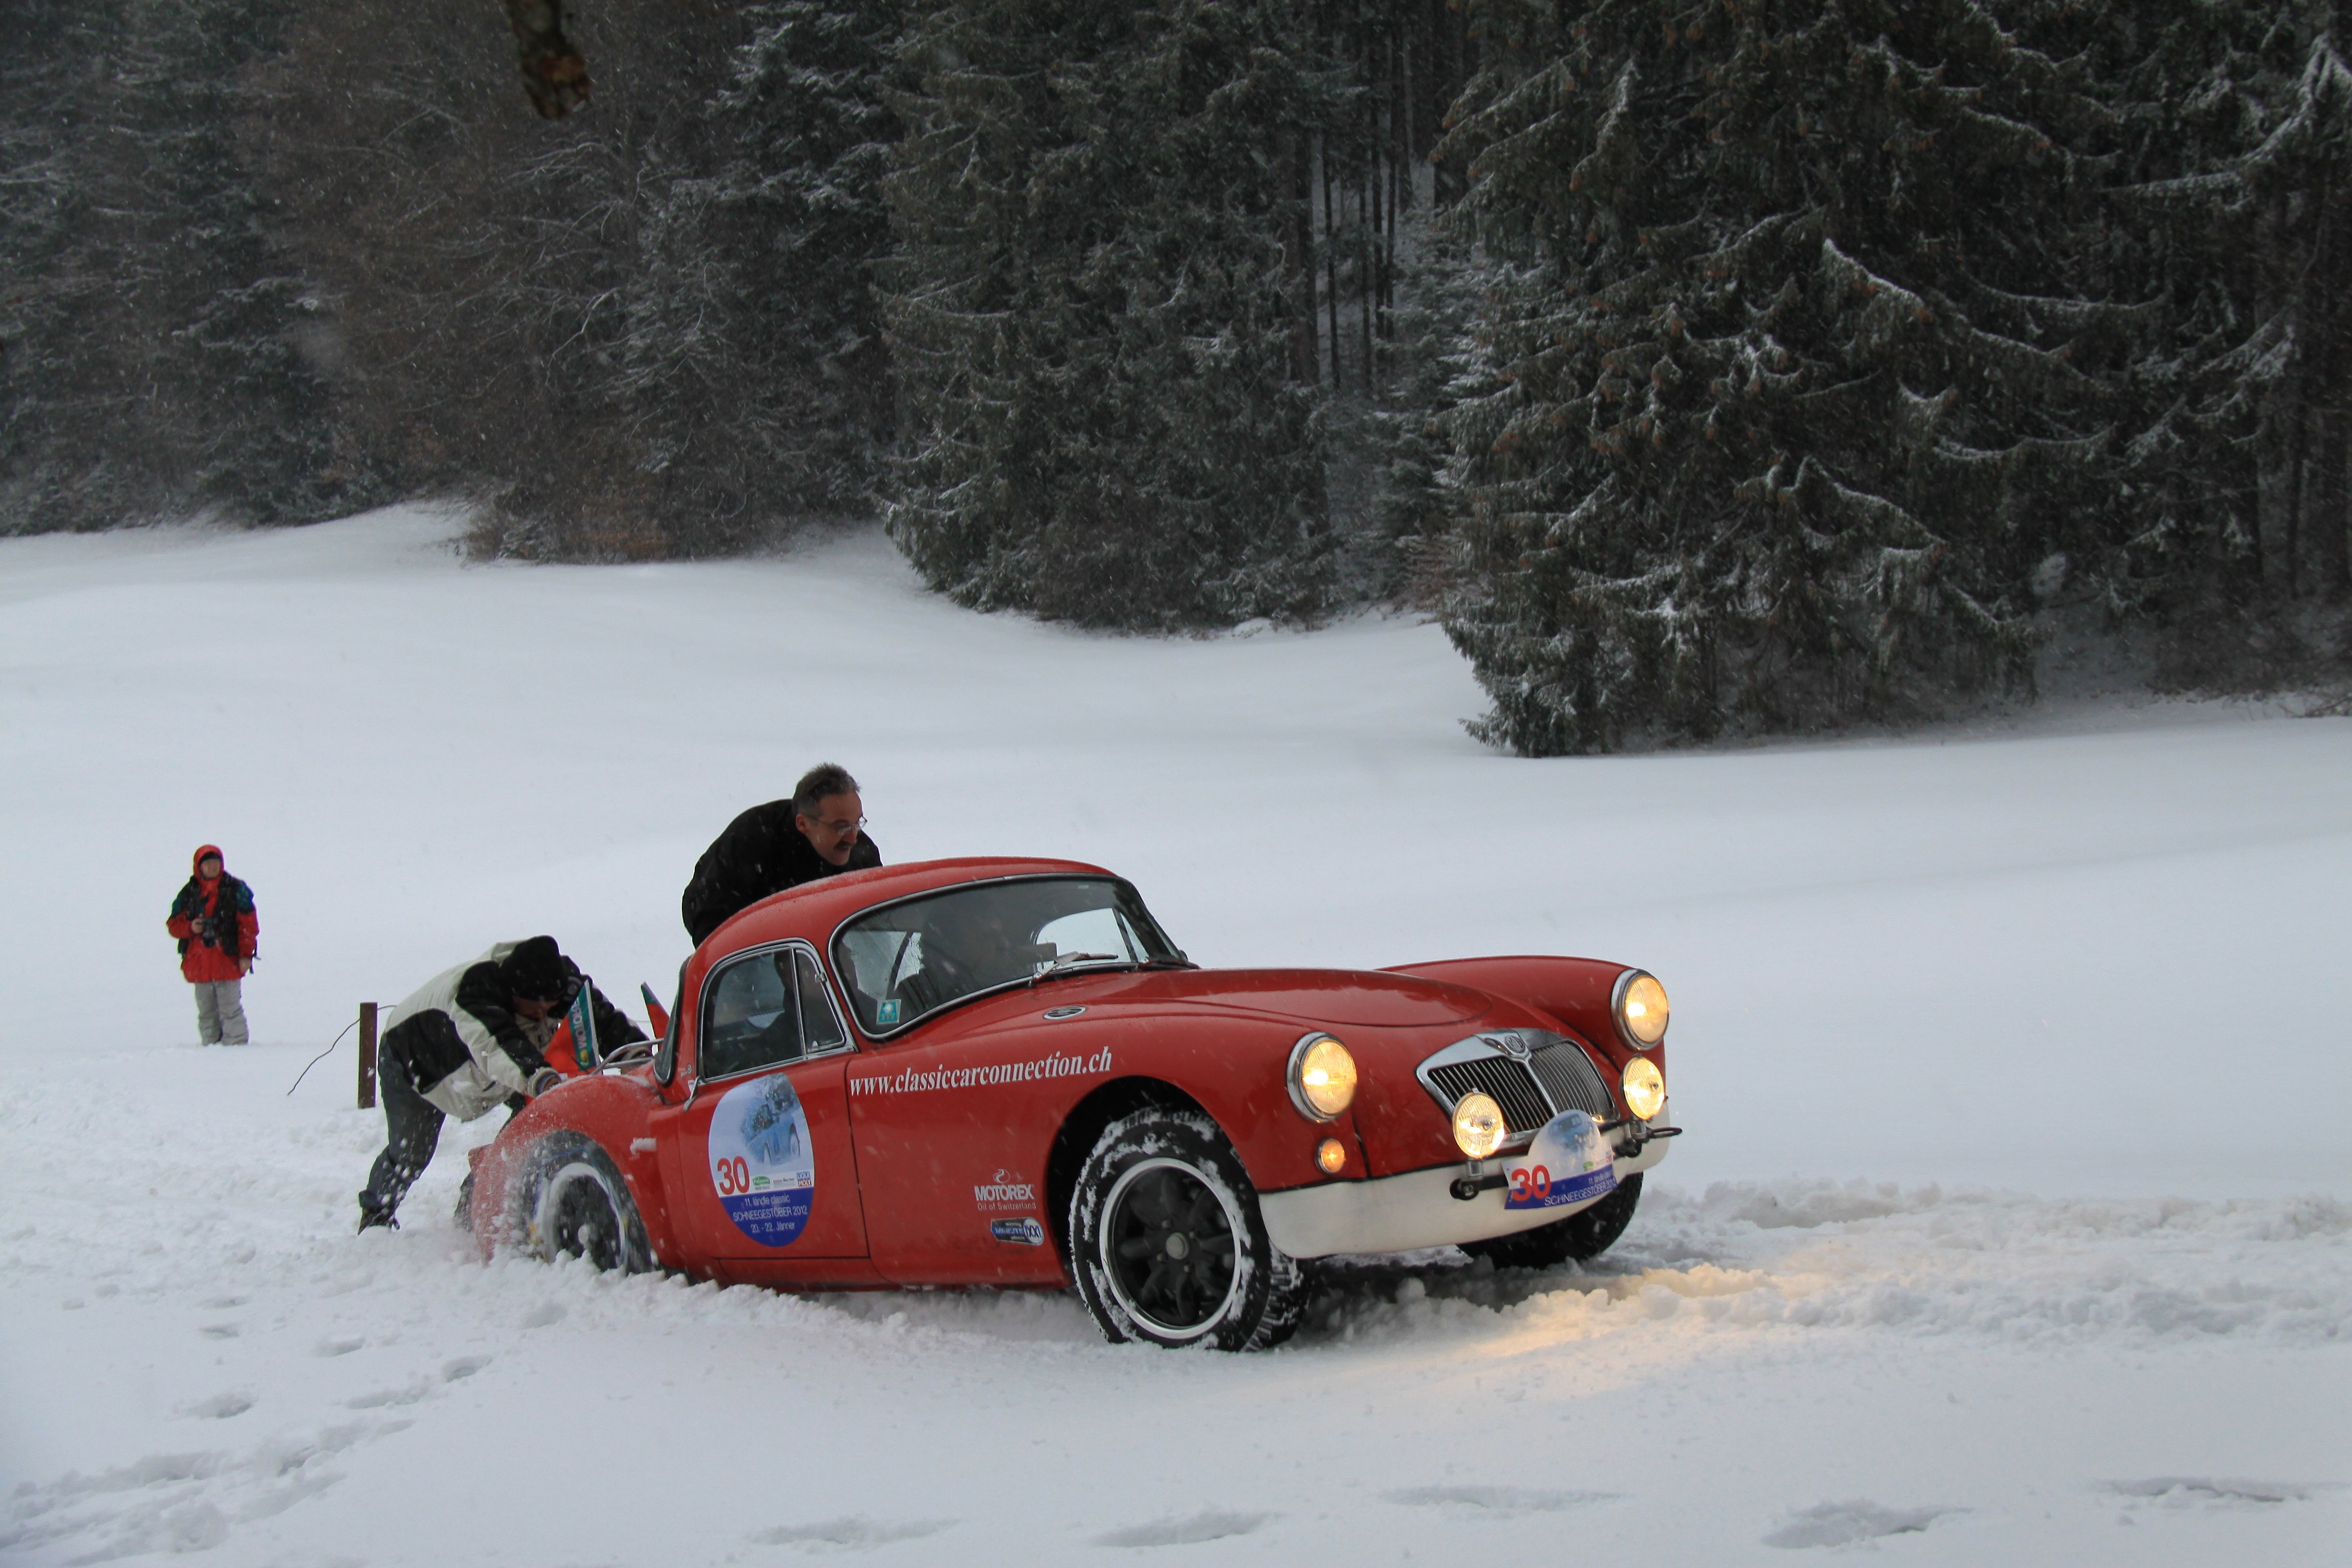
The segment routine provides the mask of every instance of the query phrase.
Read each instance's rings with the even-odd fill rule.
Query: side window
[[[847,1043],[845,1034],[829,999],[822,974],[812,954],[805,950],[793,949],[799,1001],[802,1032],[807,1052],[815,1053],[838,1048]]]
[[[799,950],[787,948],[748,955],[725,966],[707,987],[698,1075],[706,1080],[797,1059],[803,1053],[799,1012],[793,1000],[793,967]]]

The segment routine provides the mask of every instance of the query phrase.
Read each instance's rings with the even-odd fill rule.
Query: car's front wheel
[[[510,1228],[524,1250],[549,1262],[561,1256],[582,1258],[600,1271],[645,1272],[653,1267],[648,1235],[621,1173],[604,1151],[585,1135],[567,1131],[550,1134],[534,1144],[526,1155],[511,1187]]]
[[[1171,1347],[1203,1344],[1224,1350],[1252,1350],[1277,1344],[1297,1328],[1307,1293],[1297,1263],[1276,1248],[1267,1236],[1254,1188],[1228,1142],[1212,1121],[1196,1113],[1153,1109],[1125,1117],[1106,1128],[1079,1171],[1068,1215],[1073,1271],[1081,1295],[1109,1342],[1142,1341]]]
[[[1461,1249],[1474,1257],[1488,1258],[1498,1267],[1541,1268],[1596,1257],[1618,1240],[1629,1225],[1639,1200],[1643,1177],[1638,1172],[1623,1179],[1614,1190],[1589,1207],[1555,1223],[1507,1236],[1463,1244]]]

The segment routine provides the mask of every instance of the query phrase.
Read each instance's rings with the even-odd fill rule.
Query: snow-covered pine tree
[[[900,391],[903,451],[890,513],[893,534],[929,583],[970,605],[1018,607],[1087,624],[1155,629],[1309,614],[1322,599],[1327,533],[1318,389],[1294,376],[1294,300],[1281,241],[1292,215],[1276,147],[1302,100],[1303,19],[1289,0],[1162,0],[1133,6],[969,0],[931,8],[910,32],[907,58],[922,87],[898,105],[908,128],[888,182],[898,247],[886,276],[885,309]]]
[[[738,51],[732,78],[713,108],[723,158],[700,238],[725,262],[727,299],[721,314],[734,367],[727,439],[740,446],[772,503],[804,511],[862,512],[875,505],[896,405],[875,289],[875,269],[892,244],[881,182],[898,128],[885,94],[913,84],[897,52],[908,5],[902,0],[779,0],[751,12],[752,37]]]
[[[2347,437],[2352,429],[2352,294],[2342,281],[2352,270],[2352,80],[2329,0],[2272,0],[2251,5],[2115,8],[2079,21],[2117,110],[2116,267],[2163,307],[2134,369],[2129,481],[2137,525],[2120,533],[2105,580],[2117,609],[2151,612],[2166,622],[2221,624],[2242,641],[2236,614],[2263,603],[2342,596],[2352,585]]]
[[[1444,602],[1454,573],[1452,414],[1458,400],[1482,395],[1492,384],[1472,328],[1480,302],[1481,272],[1462,225],[1446,210],[1416,215],[1412,237],[1399,264],[1393,342],[1386,358],[1392,405],[1374,416],[1383,452],[1376,475],[1375,507],[1379,538],[1392,558],[1384,580],[1389,590],[1408,604],[1425,607]]]
[[[1463,97],[1449,148],[1473,161],[1465,209],[1496,268],[1483,323],[1487,390],[1454,411],[1465,580],[1446,624],[1496,703],[1474,733],[1527,754],[1603,750],[1635,733],[1704,737],[1727,724],[1787,729],[1899,710],[1914,696],[2030,679],[2023,585],[2064,527],[2065,497],[2105,447],[2104,383],[2075,360],[2116,352],[2114,314],[2069,289],[2072,263],[2096,214],[2069,146],[2099,120],[2066,66],[2024,46],[1978,0],[1473,1],[1486,67]]]
[[[484,499],[474,546],[486,552],[604,560],[735,549],[763,535],[768,486],[754,447],[730,438],[740,409],[725,260],[708,239],[719,158],[710,113],[748,24],[732,6],[680,7],[666,0],[610,0],[565,11],[565,29],[594,68],[594,99],[560,121],[538,118],[509,75],[513,47],[502,8],[471,0],[350,0],[299,9],[285,57],[259,74],[254,141],[284,202],[284,228],[323,284],[360,382],[369,425],[421,487]]]
[[[95,528],[196,511],[261,522],[303,521],[361,507],[385,493],[383,477],[338,420],[314,290],[270,233],[274,207],[234,138],[244,103],[241,70],[273,47],[287,9],[282,0],[28,0],[12,8],[9,47],[0,68],[0,268],[10,279],[0,290],[0,529]]]

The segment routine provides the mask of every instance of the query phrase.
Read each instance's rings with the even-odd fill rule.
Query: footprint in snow
[[[855,1516],[819,1523],[776,1527],[753,1533],[749,1539],[755,1544],[796,1546],[817,1550],[869,1550],[894,1542],[928,1537],[951,1526],[955,1521],[922,1521],[885,1522]]]
[[[2315,1489],[2310,1485],[2189,1477],[2161,1477],[2107,1483],[2106,1490],[2130,1500],[2155,1502],[2169,1507],[2230,1507],[2271,1505],[2307,1500]]]
[[[1162,1520],[1110,1531],[1095,1538],[1095,1544],[1110,1547],[1137,1548],[1192,1544],[1251,1533],[1278,1516],[1272,1513],[1244,1513],[1213,1510],[1188,1516]]]
[[[489,1364],[491,1358],[488,1356],[468,1356],[455,1359],[446,1363],[442,1371],[442,1377],[445,1382],[452,1383],[470,1377]]]
[[[1532,1512],[1558,1511],[1612,1500],[1618,1494],[1601,1492],[1546,1490],[1498,1486],[1433,1486],[1392,1491],[1384,1495],[1387,1501],[1409,1506],[1441,1507],[1476,1510],[1499,1517]]]
[[[337,1357],[356,1352],[364,1347],[365,1342],[362,1338],[321,1340],[314,1348],[314,1354],[322,1357]]]
[[[224,1419],[241,1415],[255,1405],[254,1395],[241,1391],[228,1391],[180,1407],[182,1415],[197,1418]]]
[[[241,1331],[240,1326],[233,1323],[218,1323],[199,1326],[199,1334],[211,1339],[223,1340],[239,1337]]]
[[[1843,1546],[1902,1534],[1924,1531],[1936,1519],[1962,1510],[1939,1507],[1889,1509],[1866,1500],[1823,1503],[1793,1514],[1787,1524],[1762,1538],[1764,1544],[1789,1549]]]
[[[414,1405],[434,1393],[435,1386],[429,1380],[419,1378],[401,1387],[379,1390],[355,1396],[343,1402],[346,1409],[363,1410]]]

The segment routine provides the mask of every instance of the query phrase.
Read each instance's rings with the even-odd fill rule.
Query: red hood
[[[225,858],[217,846],[206,844],[198,847],[192,856],[191,873],[201,877],[200,868],[202,861],[208,857],[222,858],[225,870]]]
[[[1132,1003],[1150,1007],[1177,1002],[1250,1012],[1328,1026],[1421,1027],[1461,1024],[1483,1016],[1494,1008],[1493,997],[1472,988],[1391,973],[1326,970],[1203,970],[1106,974],[1087,989],[1106,1004]],[[1088,984],[1074,976],[1057,983],[1051,995]]]

